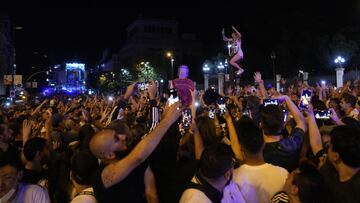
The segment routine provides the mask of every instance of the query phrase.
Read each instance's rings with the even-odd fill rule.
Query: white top
[[[258,166],[252,166],[245,164],[235,170],[234,169],[233,179],[239,186],[242,193],[247,203],[269,202],[270,199],[278,192],[282,190],[288,175],[287,170],[281,167],[266,163]]]
[[[48,194],[46,190],[43,188],[37,185],[28,185],[20,183],[18,186],[17,190],[11,190],[10,193],[12,193],[16,192],[16,196],[13,198],[7,195],[3,196],[0,200],[0,203],[8,202],[15,203],[50,203],[50,199]],[[13,200],[9,200],[9,198],[11,199]],[[13,196],[13,195],[14,194],[10,195]]]
[[[180,200],[179,203],[212,203],[210,199],[201,191],[196,189],[190,188],[192,189],[186,189],[182,195]]]
[[[73,200],[69,203],[97,203],[96,199],[94,195],[86,194],[86,192],[93,193],[94,193],[93,188],[88,188],[84,189],[81,193],[85,193],[84,194],[80,194],[73,198]]]
[[[223,197],[221,201],[221,203],[245,203],[243,196],[240,191],[238,186],[232,181],[230,181],[230,182],[224,189],[223,193]],[[202,191],[192,188],[188,188],[190,189],[186,189],[182,195],[180,200],[179,203],[212,203],[212,202]],[[197,179],[194,177],[191,182],[198,183]]]

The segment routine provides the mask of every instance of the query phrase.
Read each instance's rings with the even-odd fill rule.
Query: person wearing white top
[[[247,203],[253,203],[268,202],[277,192],[281,191],[285,183],[288,174],[287,170],[281,167],[266,163],[265,162],[263,156],[263,151],[265,144],[263,135],[261,129],[250,121],[249,124],[245,125],[239,132],[240,148],[244,153],[244,160],[245,164],[234,170],[233,181],[238,185],[243,196]]]
[[[94,195],[94,192],[92,186],[81,191],[80,193],[74,195],[76,196],[72,199],[71,203],[97,203],[96,199]]]
[[[210,203],[214,202],[229,203],[245,203],[244,199],[238,187],[232,180],[233,167],[232,154],[230,147],[224,144],[221,143],[217,144],[211,145],[205,149],[203,153],[202,153],[199,165],[200,167],[188,187],[184,192],[180,200],[180,203]]]
[[[1,184],[0,191],[0,203],[50,203],[50,199],[47,191],[43,188],[37,185],[26,184],[18,183],[22,175],[22,165],[20,159],[16,154],[2,153],[0,156],[0,180]]]

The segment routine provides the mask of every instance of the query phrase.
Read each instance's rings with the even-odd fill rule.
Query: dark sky
[[[49,57],[43,60],[60,63],[67,61],[77,60],[92,65],[99,60],[104,49],[109,48],[114,51],[118,50],[125,39],[125,29],[128,24],[139,16],[170,19],[178,21],[181,32],[192,32],[197,34],[198,38],[204,45],[204,58],[212,56],[224,51],[224,43],[221,39],[220,31],[222,27],[226,27],[229,33],[232,23],[243,33],[243,49],[247,59],[244,63],[248,65],[262,67],[269,66],[269,54],[283,35],[286,34],[290,40],[298,40],[297,35],[303,31],[317,35],[324,35],[337,32],[344,27],[358,23],[360,18],[357,1],[302,1],[298,2],[281,0],[279,1],[248,1],[244,2],[240,1],[225,4],[224,1],[208,1],[208,5],[201,7],[192,7],[184,5],[178,5],[171,1],[158,6],[153,5],[146,8],[113,6],[95,1],[88,3],[71,6],[67,4],[39,8],[18,10],[13,8],[4,11],[11,17],[14,26],[22,26],[23,30],[18,31],[14,34],[20,70],[31,70],[32,63],[41,60],[33,54],[34,50]],[[310,64],[316,64],[316,60],[310,60]],[[314,57],[309,53],[309,58]],[[166,5],[170,7],[161,7]]]

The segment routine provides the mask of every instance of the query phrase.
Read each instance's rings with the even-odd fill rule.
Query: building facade
[[[186,33],[179,33],[178,23],[175,21],[159,19],[143,18],[139,18],[130,24],[127,28],[127,39],[126,41],[118,53],[113,54],[111,61],[107,63],[112,66],[112,69],[116,72],[125,67],[132,68],[143,61],[149,61],[156,69],[156,70],[162,77],[167,78],[171,77],[172,71],[175,76],[178,65],[187,64],[190,68],[200,66],[201,62],[201,43],[196,38],[196,34]],[[167,57],[166,52],[171,52],[171,57]],[[173,59],[173,63],[172,65],[171,59]]]
[[[4,75],[12,73],[13,67],[15,63],[15,51],[11,36],[12,31],[12,27],[11,22],[9,16],[5,15],[0,15],[0,95],[5,95],[6,93],[6,88],[4,84]]]

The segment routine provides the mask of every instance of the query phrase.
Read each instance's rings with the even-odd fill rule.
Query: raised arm
[[[235,158],[239,160],[240,162],[244,161],[244,157],[241,150],[241,147],[236,130],[231,117],[227,109],[224,117],[226,121],[229,132],[230,139],[232,151],[234,152],[235,156]]]
[[[195,121],[196,117],[196,108],[195,104],[196,100],[196,90],[195,88],[192,92],[191,90],[192,102],[191,107],[192,117],[191,130],[193,133],[195,152],[195,158],[196,160],[200,160],[201,155],[204,149],[203,142],[202,137],[201,139],[200,133],[198,129]]]
[[[287,108],[288,108],[292,116],[293,116],[296,123],[296,127],[302,129],[305,133],[306,129],[306,125],[304,117],[297,107],[291,100],[288,96],[284,95],[279,97],[278,98],[278,99],[283,100],[285,100]]]
[[[321,137],[320,132],[316,123],[311,107],[309,108],[309,112],[306,113],[306,121],[308,125],[309,131],[310,144],[313,154],[316,155],[319,151],[323,149]]]
[[[238,34],[239,38],[241,38],[241,33],[233,26],[232,25],[232,29]]]
[[[266,90],[264,85],[264,81],[262,80],[262,76],[260,72],[255,72],[254,75],[254,79],[256,83],[257,84],[258,84],[261,94],[263,98],[261,99],[266,99],[268,98],[268,94]]]
[[[140,164],[152,153],[163,137],[171,125],[177,120],[181,113],[180,104],[178,101],[177,103],[173,104],[166,113],[164,119],[160,122],[158,126],[136,145],[134,149],[124,158],[116,162],[105,167],[101,175],[102,181],[104,185],[104,188],[108,188],[120,182],[125,178],[126,178],[131,171]]]
[[[46,99],[38,106],[36,106],[38,107],[31,112],[31,116],[34,116],[42,107],[45,103],[47,103],[48,100]]]
[[[222,33],[223,40],[227,42],[231,41],[231,39],[226,37],[225,34],[224,28],[223,28],[221,33]]]

